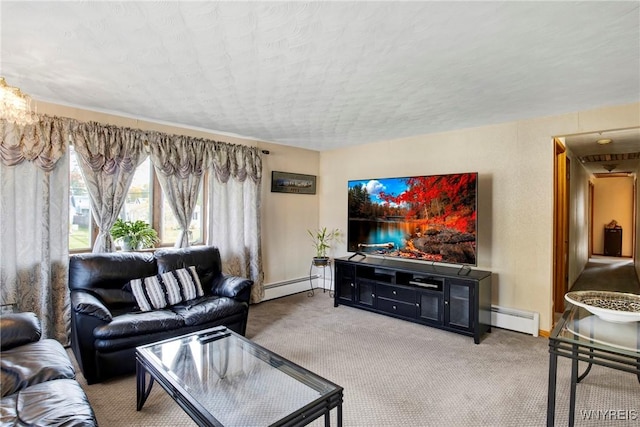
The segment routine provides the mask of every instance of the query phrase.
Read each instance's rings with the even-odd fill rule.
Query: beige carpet
[[[548,340],[496,328],[477,346],[471,338],[343,306],[335,308],[327,293],[318,292],[311,298],[303,293],[251,306],[247,336],[263,346],[344,387],[344,426],[542,426],[546,424],[548,368]],[[79,373],[79,378],[89,397],[101,426],[190,426],[194,424],[157,384],[141,412],[135,410],[135,376],[87,386]],[[640,417],[640,385],[634,375],[595,365],[588,377],[577,387],[576,426],[639,426],[640,420],[582,420],[581,411],[632,411]],[[567,425],[570,362],[560,357],[558,373],[557,425]],[[324,425],[320,419],[313,426]]]

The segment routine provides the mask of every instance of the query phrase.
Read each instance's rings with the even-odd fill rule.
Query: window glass
[[[136,170],[127,194],[125,202],[120,213],[120,218],[126,221],[133,221],[142,220],[152,225],[152,186],[151,163],[148,157],[144,162],[139,165]]]
[[[70,192],[69,215],[69,250],[91,249],[92,244],[91,227],[92,223],[90,198],[78,163],[78,159],[73,146],[69,146],[70,164]]]
[[[161,239],[163,244],[173,244],[177,241],[180,231],[180,226],[168,202],[166,197],[163,197],[162,210],[162,235]],[[203,186],[201,185],[200,190],[189,228],[189,240],[190,244],[200,243],[203,241],[202,236],[202,214]]]

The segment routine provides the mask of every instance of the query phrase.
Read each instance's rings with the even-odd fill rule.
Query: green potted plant
[[[110,231],[111,236],[116,240],[120,240],[122,251],[129,251],[152,247],[159,242],[157,232],[146,222],[141,220],[131,221],[124,221],[119,218],[115,222]]]
[[[316,255],[313,259],[313,264],[316,266],[327,266],[329,259],[327,255],[327,250],[331,248],[331,243],[340,239],[342,235],[341,231],[336,228],[332,230],[328,230],[324,227],[314,231],[310,230],[307,230],[312,239],[313,245],[316,251]]]

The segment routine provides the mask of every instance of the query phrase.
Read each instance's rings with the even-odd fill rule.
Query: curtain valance
[[[18,125],[0,118],[0,134],[2,138],[0,142],[0,159],[5,166],[14,166],[26,160],[31,162],[42,170],[49,172],[55,168],[56,163],[64,154],[67,147],[70,123],[68,119],[45,116],[41,116],[37,122],[31,125]]]
[[[86,165],[94,172],[100,171],[110,176],[121,170],[127,173],[133,173],[140,162],[147,158],[144,142],[147,136],[142,131],[102,124],[94,122],[78,123],[72,128],[72,134],[75,150],[82,158]]]
[[[243,181],[248,177],[255,182],[260,182],[262,171],[261,151],[257,148],[198,138],[153,132],[147,134],[152,161],[157,170],[168,176],[176,175],[181,178],[185,178],[191,175],[201,176],[204,169],[213,169],[218,179],[222,182],[227,182],[230,177]]]
[[[147,135],[152,162],[158,171],[167,176],[175,176],[185,179],[192,175],[200,177],[203,173],[205,157],[205,147],[208,143],[206,140],[175,135],[171,135],[153,132]]]
[[[207,146],[207,167],[213,169],[219,181],[225,184],[231,176],[240,181],[244,181],[248,176],[253,182],[260,182],[262,173],[262,168],[261,153],[258,148],[231,144],[220,142],[215,142]]]
[[[151,152],[153,165],[166,175],[176,175],[183,178],[194,174],[200,177],[204,169],[212,168],[221,182],[227,182],[230,176],[243,181],[248,177],[255,182],[260,181],[262,172],[261,155],[259,148],[199,138],[155,132],[103,124],[96,122],[80,122],[74,119],[40,115],[39,121],[31,125],[22,126],[0,119],[0,159],[6,166],[13,166],[26,160],[32,162],[45,171],[53,170],[55,164],[64,154],[70,137],[76,147],[76,151],[80,154],[91,170],[111,174],[120,168],[127,172],[133,171],[137,166],[135,159],[147,151]]]

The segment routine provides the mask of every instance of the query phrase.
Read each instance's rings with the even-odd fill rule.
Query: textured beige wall
[[[318,227],[319,196],[275,193],[270,192],[271,170],[317,175],[319,163],[319,152],[301,149],[196,129],[147,121],[42,102],[38,102],[36,106],[38,113],[72,118],[83,121],[93,121],[125,127],[198,137],[231,143],[258,147],[265,150],[270,150],[270,154],[263,157],[263,173],[261,206],[263,266],[265,274],[265,284],[302,277],[309,274],[309,264],[314,252],[305,229]]]
[[[634,212],[633,203],[633,191],[634,177],[604,177],[594,179],[594,210],[593,239],[594,245],[593,250],[595,254],[604,254],[604,226],[614,220],[622,227],[622,257],[632,257],[633,233],[633,216]]]
[[[310,262],[315,253],[306,230],[318,228],[319,202],[318,190],[315,195],[276,193],[271,193],[271,171],[280,171],[313,175],[318,175],[319,161],[319,152],[283,146],[272,145],[270,154],[263,159],[262,238],[262,245],[265,270],[265,284],[301,278],[309,275]],[[322,179],[318,177],[317,186],[321,185]]]
[[[354,179],[479,171],[478,254],[478,267],[493,271],[493,304],[540,312],[540,328],[548,332],[551,328],[553,229],[553,137],[593,131],[617,129],[640,125],[640,103],[590,111],[408,138],[322,152],[320,158],[320,175],[323,180],[320,195],[320,223],[347,230],[347,180]],[[337,247],[337,255],[346,255],[346,244]]]
[[[478,267],[493,271],[493,304],[539,312],[541,319],[540,329],[549,331],[551,326],[553,206],[553,136],[640,126],[640,103],[563,115],[374,143],[319,153],[285,146],[167,125],[163,125],[51,104],[39,103],[37,109],[42,113],[208,138],[234,143],[257,146],[272,151],[264,160],[262,223],[265,284],[302,277],[308,274],[309,260],[313,253],[305,229],[319,226],[336,227],[346,231],[347,217],[347,180],[368,178],[475,171],[479,172],[479,252]],[[318,194],[313,196],[270,193],[270,176],[272,170],[318,175]],[[333,255],[346,255],[345,243],[336,245]]]
[[[568,157],[571,161],[570,180],[569,223],[569,256],[568,284],[570,289],[584,269],[589,259],[589,211],[590,207],[589,200],[589,182],[591,178],[591,174],[587,171],[579,160],[568,150]]]

